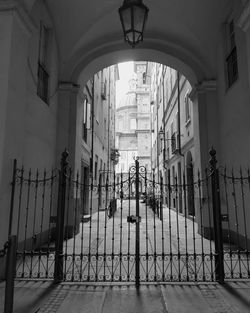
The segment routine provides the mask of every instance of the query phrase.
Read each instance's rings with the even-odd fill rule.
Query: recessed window
[[[185,96],[184,103],[185,101],[185,120],[187,124],[189,122],[191,118],[190,107],[190,100],[188,96],[188,92]]]
[[[87,143],[88,128],[89,130],[90,128],[90,105],[87,100],[88,99],[85,99],[83,105],[83,120],[82,135],[82,139]]]
[[[136,130],[136,119],[130,119],[130,129],[132,130]]]
[[[49,84],[48,62],[48,57],[49,35],[49,30],[46,26],[41,23],[40,25],[39,46],[38,68],[38,77],[37,90],[37,94],[44,102],[48,104],[49,96],[48,98]]]
[[[227,84],[229,88],[238,78],[238,68],[237,55],[237,51],[235,39],[235,29],[234,20],[231,20],[227,25],[226,33],[227,37],[227,43],[226,41],[227,49],[226,61],[227,79]]]

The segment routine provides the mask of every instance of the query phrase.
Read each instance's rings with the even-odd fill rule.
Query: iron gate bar
[[[245,245],[245,250],[248,251],[248,246],[247,235],[246,218],[246,212],[245,201],[244,184],[242,172],[242,168],[240,166],[240,179],[241,191],[242,205],[243,213],[244,229]],[[249,272],[248,255],[247,253],[247,258],[248,274]]]
[[[210,261],[211,273],[214,273],[213,264],[212,239],[212,233],[211,231],[212,227],[211,208],[211,204],[210,206],[211,201],[209,185],[209,181],[208,170],[206,167],[205,171],[205,175],[206,189],[207,199],[208,211],[209,223],[208,227],[209,231],[209,239],[210,257]],[[214,275],[211,275],[212,281],[214,281]]]
[[[242,207],[243,215],[244,227],[245,247],[245,251],[248,251],[247,232],[246,234],[246,220],[245,203],[245,199],[244,188],[243,184],[244,184],[242,173],[242,169],[240,166],[240,183],[241,191]],[[248,255],[247,253],[246,253],[247,260],[247,264],[248,272],[249,273]]]
[[[31,169],[29,170],[28,179],[28,189],[26,203],[26,207],[25,222],[24,243],[22,255],[23,259],[23,267],[22,271],[24,274],[25,257],[26,246],[27,232],[27,225],[28,221],[29,207],[30,196],[31,180]]]
[[[136,261],[135,265],[136,265],[135,269],[136,283],[136,287],[138,288],[140,284],[140,223],[139,218],[140,214],[139,201],[139,163],[138,159],[135,160],[136,178],[136,202],[136,215],[137,219],[136,224],[136,238],[135,257],[135,261]]]
[[[200,170],[199,172],[198,170],[198,192],[199,198],[200,214],[201,232],[201,239],[202,257],[202,268],[203,274],[202,272],[203,278],[204,281],[205,279],[205,271],[204,254],[204,241],[203,232],[204,234],[203,228],[204,230],[203,221],[203,212],[202,207],[203,209],[202,203],[201,186]]]
[[[92,167],[91,180],[90,195],[91,199],[90,204],[90,217],[91,215],[89,226],[89,241],[88,258],[88,269],[87,280],[90,281],[90,274],[91,256],[91,249],[92,231],[92,224],[93,206],[93,187],[94,189],[93,180],[93,174],[94,176],[93,169],[93,165]]]
[[[172,234],[171,217],[171,194],[172,190],[171,189],[170,172],[168,172],[168,205],[169,229],[169,243],[170,251],[169,255],[170,259],[170,279],[172,282],[173,276],[172,259]]]
[[[69,153],[65,150],[62,155],[61,162],[61,168],[59,174],[59,185],[58,200],[57,213],[56,236],[55,261],[54,278],[55,282],[59,282],[63,280],[63,249],[64,229],[65,207],[66,194],[67,180],[68,160],[67,160]]]
[[[156,204],[157,206],[155,191],[155,172],[153,175],[153,203],[154,213],[153,217],[154,221],[153,220],[154,224],[153,226],[154,234],[154,264],[153,262],[154,266],[154,280],[156,281],[157,278],[156,273],[156,215],[155,217],[156,213]]]
[[[120,250],[119,254],[120,260],[120,273],[119,278],[120,276],[120,282],[121,280],[122,270],[121,266],[122,262],[122,226],[123,228],[122,224],[122,220],[123,206],[124,191],[123,184],[123,175],[121,172],[121,193],[120,197],[121,199],[120,204],[121,202],[120,213],[120,234],[119,232],[120,237],[119,240],[120,238],[119,244],[120,242],[119,250]]]
[[[106,254],[107,236],[107,217],[110,211],[112,210],[110,208],[111,202],[108,206],[108,192],[109,188],[108,184],[109,180],[108,178],[109,176],[109,172],[107,172],[105,183],[105,214],[104,231],[104,254],[103,252],[104,260],[104,281],[106,281],[106,262],[107,262],[106,258]]]
[[[21,211],[21,207],[23,192],[22,193],[23,189],[24,175],[24,168],[22,165],[20,172],[21,174],[19,178],[18,176],[20,183],[19,195],[18,200],[18,209],[17,226],[17,238],[19,238],[19,234],[20,220]]]
[[[160,215],[161,219],[162,233],[162,280],[164,280],[164,275],[165,271],[164,264],[165,255],[164,250],[164,224],[163,207],[163,177],[161,174],[160,181]]]
[[[69,222],[70,204],[70,197],[71,199],[70,193],[73,185],[72,174],[72,170],[70,167],[69,172],[67,178],[66,200],[66,223],[65,236],[64,255],[64,280],[66,280],[67,274],[67,269],[68,251],[68,241],[70,236],[69,231],[69,226],[68,228]]]
[[[246,247],[245,247],[247,259],[247,265],[248,277],[250,276],[249,259],[249,249],[247,233],[246,218],[246,209],[244,204],[244,219],[245,235],[245,243]],[[249,190],[250,192],[249,178],[249,174],[247,178]],[[243,181],[242,172],[241,170],[241,181]],[[248,175],[249,173],[249,168],[248,170]],[[243,189],[243,185],[242,183],[242,187]],[[244,200],[245,202],[245,199]]]
[[[191,213],[193,213],[192,218],[192,227],[193,243],[193,248],[194,264],[194,273],[195,281],[197,281],[197,261],[196,244],[195,227],[195,220],[194,211]],[[193,196],[193,200],[195,200],[194,197],[193,193],[191,196],[192,198]]]
[[[235,184],[234,170],[232,168],[232,176],[233,194],[234,204],[235,220],[237,240],[237,251],[239,266],[239,271],[240,278],[242,278],[241,263],[240,245],[239,240],[239,229],[238,212],[238,208],[236,195]]]
[[[185,175],[183,171],[183,183],[184,201],[184,219],[185,219],[184,223],[185,241],[185,245],[186,259],[185,257],[186,273],[187,281],[189,281],[188,261],[188,252],[187,245],[188,247],[187,236],[187,209],[186,196],[187,198],[186,189],[186,184]]]
[[[114,215],[112,218],[112,242],[111,259],[111,279],[113,282],[114,278],[114,229],[115,225],[114,220]],[[116,192],[116,185],[115,180],[114,178],[113,187],[113,191],[115,195]]]
[[[35,185],[35,193],[34,204],[34,208],[33,225],[32,236],[34,239],[35,235],[35,230],[36,218],[37,202],[38,183],[38,175],[39,177],[38,168],[36,172]],[[32,276],[33,260],[33,256],[31,259],[30,273],[30,277]],[[31,250],[34,251],[34,240],[32,240],[32,245]],[[38,267],[38,274],[40,270],[39,269]],[[39,265],[38,266],[39,268]]]
[[[176,203],[175,202],[176,208],[175,212],[176,214],[176,223],[177,241],[178,259],[178,274],[179,280],[181,280],[180,265],[180,242],[179,225],[179,199],[178,197],[179,193],[178,189],[177,176],[175,176],[175,187]]]
[[[80,221],[81,221],[80,226],[81,238],[80,255],[80,269],[79,278],[81,282],[82,280],[83,274],[82,276],[83,270],[83,242],[84,236],[83,238],[84,226],[84,207],[82,207],[80,214],[81,214]],[[84,193],[86,189],[85,182],[84,180],[84,182],[81,186],[80,190],[81,200],[82,206],[83,206],[84,197]],[[106,206],[105,207],[106,209]]]
[[[43,180],[42,198],[41,215],[40,232],[42,234],[43,234],[44,212],[45,200],[46,188],[47,174],[45,170],[44,169]],[[40,235],[39,252],[39,259],[38,278],[40,277],[41,261],[41,253],[42,239],[42,235]]]
[[[52,209],[53,191],[54,181],[55,177],[54,175],[54,171],[52,168],[51,173],[50,188],[49,205],[49,225],[48,229],[47,244],[47,256],[46,269],[45,276],[48,277],[49,273],[49,252],[51,241],[51,223]]]
[[[8,239],[12,234],[12,226],[13,218],[14,202],[16,186],[16,182],[17,168],[17,159],[14,159],[13,164],[13,168],[12,177],[11,186],[10,211],[9,220],[8,235]]]
[[[127,250],[128,259],[127,263],[128,271],[127,278],[129,282],[130,279],[130,239],[131,241],[130,234],[130,227],[131,227],[130,223],[127,223],[128,231],[128,252]],[[131,213],[131,200],[130,202],[131,196],[131,174],[129,169],[128,176],[128,182],[129,186],[128,191],[129,204],[128,205],[128,214],[130,217]]]
[[[149,253],[148,248],[148,204],[150,199],[148,199],[147,189],[148,187],[147,175],[147,171],[146,170],[145,181],[145,206],[146,222],[146,231],[145,235],[146,243],[146,280],[148,280],[148,257]]]
[[[225,166],[223,174],[224,186],[226,202],[226,206],[227,214],[229,215],[228,191],[227,169]],[[232,247],[231,232],[230,220],[228,217],[227,226],[228,224],[227,234],[227,238],[229,242],[229,250],[232,251]],[[230,270],[231,278],[233,278],[233,265],[232,258],[230,258]]]
[[[97,190],[97,198],[98,196],[97,203],[97,221],[96,238],[97,242],[96,247],[96,261],[95,276],[96,282],[98,279],[98,272],[99,250],[99,228],[100,210],[100,195],[101,191],[100,180],[100,173],[99,176]]]
[[[213,215],[214,228],[215,248],[215,262],[216,280],[221,283],[225,282],[224,281],[224,263],[222,233],[221,213],[220,198],[220,190],[218,170],[216,166],[217,161],[216,158],[216,151],[213,149],[209,152],[211,157],[209,161],[210,165],[211,176],[212,190]]]

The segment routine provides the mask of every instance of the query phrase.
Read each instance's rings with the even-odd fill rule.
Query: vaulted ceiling
[[[117,9],[122,5],[122,0],[44,0],[53,19],[58,40],[61,67],[63,75],[79,75],[82,69],[100,57],[103,63],[111,63],[131,58],[138,59],[146,58],[152,62],[155,54],[159,56],[157,62],[161,60],[160,56],[164,54],[169,56],[170,65],[176,59],[194,70],[195,74],[199,80],[203,76],[210,78],[214,76],[216,71],[216,48],[221,35],[222,24],[231,11],[236,2],[242,3],[238,0],[143,0],[149,9],[149,14],[145,34],[144,42],[135,49],[130,49],[123,40],[122,31]],[[23,0],[27,5],[35,0]],[[106,62],[104,56],[109,56]]]

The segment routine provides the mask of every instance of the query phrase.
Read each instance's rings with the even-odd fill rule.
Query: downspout
[[[92,162],[91,166],[92,172],[92,182],[91,182],[93,185],[94,169],[94,137],[94,119],[95,115],[94,111],[95,99],[94,94],[95,90],[94,86],[95,82],[95,75],[93,76],[92,93],[92,108],[91,113],[92,125],[91,142],[91,156]]]
[[[157,122],[156,120],[157,126],[156,140],[157,146],[156,144],[157,148],[157,179],[158,179],[157,181],[159,182],[159,137],[158,133],[159,131],[159,127],[158,122],[159,124],[158,109],[159,96],[157,91],[156,107],[156,116]]]
[[[180,75],[178,70],[177,72],[177,86],[178,98],[178,102],[177,100],[178,104],[178,151],[179,155],[184,157],[184,154],[182,154],[181,149],[181,133],[180,116]]]
[[[165,162],[166,164],[166,142],[165,125],[165,90],[164,85],[165,87],[164,81],[165,75],[164,68],[166,72],[166,70],[165,66],[163,66],[162,77],[162,82],[163,98],[163,106],[162,104],[163,112],[163,116],[162,120],[163,124],[163,134],[164,132],[163,137],[164,144],[163,153],[163,168],[166,169]]]

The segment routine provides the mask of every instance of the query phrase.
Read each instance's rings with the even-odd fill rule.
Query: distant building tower
[[[134,165],[135,157],[139,157],[140,165],[144,165],[149,172],[151,168],[150,164],[151,160],[151,152],[150,148],[151,144],[150,135],[150,89],[149,85],[145,84],[145,80],[143,80],[143,73],[146,73],[147,62],[135,62],[134,64],[135,74],[129,82],[129,90],[116,109],[116,146],[119,150],[120,155],[119,162],[116,166],[116,172],[119,177],[119,173],[128,173],[130,167]]]

